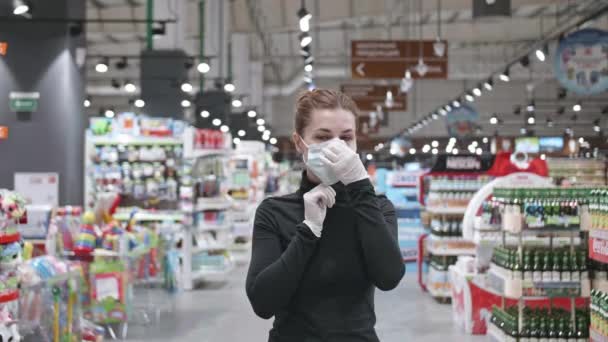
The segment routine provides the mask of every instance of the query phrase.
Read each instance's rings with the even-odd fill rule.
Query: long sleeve
[[[369,178],[349,184],[346,188],[351,198],[352,205],[357,215],[357,228],[360,238],[367,272],[375,286],[384,291],[391,290],[397,286],[405,273],[405,269],[398,244],[397,233],[397,222],[394,207],[390,201],[384,197],[377,197]]]
[[[270,318],[286,307],[299,285],[301,278],[316,247],[318,239],[303,222],[296,226],[296,234],[293,238],[284,252],[282,251],[276,223],[273,219],[271,203],[266,199],[257,209],[254,223],[252,243],[252,255],[246,282],[246,291],[253,309],[258,316],[265,319]]]

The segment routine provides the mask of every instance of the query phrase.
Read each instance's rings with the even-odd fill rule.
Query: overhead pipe
[[[153,40],[153,36],[152,29],[153,31],[152,22],[154,15],[154,0],[147,0],[146,9],[146,45],[148,50],[153,50],[154,48]]]

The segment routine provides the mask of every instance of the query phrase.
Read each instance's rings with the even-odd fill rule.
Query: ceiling
[[[408,96],[410,110],[404,113],[395,113],[390,128],[382,129],[380,135],[387,136],[397,133],[439,106],[459,95],[466,89],[486,78],[529,49],[533,43],[558,28],[563,27],[607,4],[608,0],[512,0],[512,16],[472,19],[471,0],[331,0],[305,0],[306,7],[312,13],[311,32],[317,86],[338,88],[340,84],[350,80],[350,41],[354,39],[434,39],[441,29],[441,37],[449,42],[449,72],[447,81],[418,81]],[[301,5],[301,0],[224,0],[229,24],[229,33],[247,35],[250,59],[263,64],[264,99],[269,118],[279,134],[288,135],[292,124],[291,116],[281,114],[293,106],[294,94],[302,88],[302,61],[299,53],[297,12]],[[494,112],[504,116],[502,130],[507,134],[518,134],[524,117],[513,114],[513,107],[526,103],[531,96],[538,97],[545,108],[539,112],[540,122],[551,116],[557,124],[553,128],[537,127],[538,134],[553,134],[571,123],[571,112],[560,116],[555,115],[554,97],[558,85],[553,79],[550,64],[533,62],[529,68],[515,66],[511,72],[515,82],[496,88],[492,95],[482,97],[475,103],[481,115],[480,122],[485,134],[496,129],[489,124],[489,118]],[[199,55],[199,0],[155,0],[155,19],[176,19],[177,23],[167,24],[167,33],[172,39],[160,47],[184,49],[188,54]],[[138,55],[145,46],[145,24],[129,22],[124,24],[88,23],[86,28],[88,55]],[[89,58],[87,84],[96,99],[90,111],[94,112],[102,106],[114,105],[119,108],[128,109],[127,94],[111,90],[110,79],[139,79],[139,66],[136,59],[132,61],[127,69],[100,74],[94,72],[95,59]],[[140,20],[146,18],[145,0],[87,0],[87,19],[123,19]],[[608,102],[599,96],[588,100],[577,124],[583,127],[590,124]],[[415,133],[421,135],[445,135],[445,124],[436,122]],[[592,23],[594,27],[608,29],[608,19],[604,16]],[[578,99],[570,95],[565,101],[574,102]],[[531,83],[535,91],[527,91]],[[111,91],[98,91],[105,87]]]

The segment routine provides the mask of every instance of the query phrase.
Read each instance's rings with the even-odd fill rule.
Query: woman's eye
[[[340,139],[346,142],[351,141],[353,139],[352,136],[346,136],[344,137],[340,137]]]
[[[331,139],[331,137],[327,136],[317,136],[315,139],[319,141],[326,141]]]

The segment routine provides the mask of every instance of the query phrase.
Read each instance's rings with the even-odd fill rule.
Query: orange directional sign
[[[448,69],[447,43],[442,41],[443,49],[436,45],[435,41],[430,40],[424,41],[400,40],[357,40],[351,42],[351,71],[353,79],[370,79],[403,78],[406,70],[410,70],[412,78],[437,79],[446,79]],[[436,54],[436,50],[443,50],[442,57]],[[423,63],[419,64],[421,59]]]
[[[359,84],[345,84],[341,86],[341,91],[351,97],[355,102],[361,111],[375,111],[380,105],[389,111],[406,111],[407,107],[407,98],[406,94],[400,93],[398,86]],[[387,107],[385,104],[386,95],[389,90],[392,92],[393,98],[393,103],[391,107]]]

